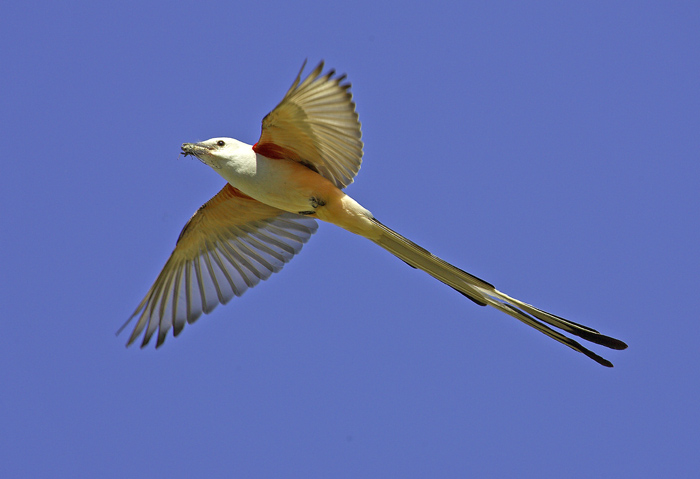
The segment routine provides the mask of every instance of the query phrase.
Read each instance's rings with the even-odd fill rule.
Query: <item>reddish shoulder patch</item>
[[[257,153],[268,158],[273,159],[296,159],[293,151],[280,146],[273,143],[257,143],[253,146],[253,150]]]

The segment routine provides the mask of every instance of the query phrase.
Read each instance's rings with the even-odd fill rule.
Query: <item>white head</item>
[[[204,163],[215,169],[221,169],[223,164],[242,156],[249,156],[253,154],[251,145],[239,141],[231,138],[222,137],[214,138],[198,143],[184,143],[181,147],[184,156],[195,156]]]

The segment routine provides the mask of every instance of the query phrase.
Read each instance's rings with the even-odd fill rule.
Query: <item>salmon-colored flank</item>
[[[243,193],[238,189],[227,183],[224,188],[225,191],[226,189],[226,193],[232,196],[247,199],[254,199],[249,196]]]

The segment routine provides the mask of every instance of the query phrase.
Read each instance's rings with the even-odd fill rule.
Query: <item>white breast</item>
[[[264,203],[287,211],[296,212],[310,210],[309,204],[311,193],[301,186],[294,174],[298,170],[299,164],[290,160],[280,160],[270,159],[255,153],[252,148],[247,151],[240,149],[236,154],[220,164],[221,167],[215,170],[232,185],[247,195]]]

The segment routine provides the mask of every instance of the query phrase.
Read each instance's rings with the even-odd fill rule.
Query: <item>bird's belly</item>
[[[287,211],[296,213],[312,210],[311,204],[314,198],[327,180],[304,166],[290,160],[274,160],[265,158],[258,155],[255,168],[245,170],[224,168],[218,172],[232,185],[247,195],[263,203]]]

